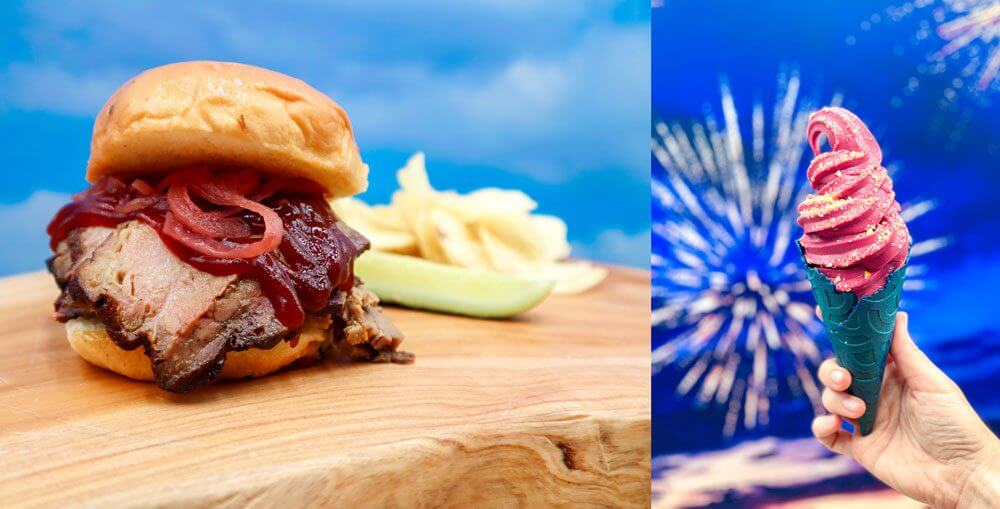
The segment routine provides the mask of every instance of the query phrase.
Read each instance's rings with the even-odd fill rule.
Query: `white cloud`
[[[0,238],[16,240],[16,244],[8,244],[0,252],[0,276],[45,268],[44,260],[51,254],[48,245],[48,237],[45,231],[46,226],[59,208],[69,201],[71,195],[41,190],[35,192],[23,202],[7,205],[0,205]]]
[[[335,86],[326,87],[332,96],[340,98],[354,119],[361,142],[392,146],[405,150],[423,150],[454,162],[495,165],[549,182],[559,182],[576,173],[611,167],[626,172],[627,177],[647,178],[645,128],[649,121],[648,94],[648,37],[645,29],[624,28],[593,31],[569,52],[549,59],[526,57],[508,63],[505,67],[485,76],[456,73],[446,74],[410,69],[404,73],[408,87],[389,91],[376,87],[337,90]]]
[[[611,2],[594,3],[456,2],[448,9],[410,3],[329,5],[299,1],[295,8],[276,11],[253,4],[192,4],[185,8],[142,3],[30,5],[30,25],[24,30],[34,62],[13,62],[0,70],[0,105],[82,116],[95,115],[106,97],[131,75],[142,69],[172,61],[205,58],[243,61],[273,68],[304,78],[342,103],[356,126],[364,150],[425,151],[452,163],[498,167],[556,184],[582,172],[613,169],[639,180],[648,176],[646,148],[649,120],[649,25],[617,25],[610,20]]]
[[[626,233],[618,229],[604,230],[591,242],[574,242],[572,254],[577,257],[643,268],[649,268],[650,238],[649,230],[632,234]]]

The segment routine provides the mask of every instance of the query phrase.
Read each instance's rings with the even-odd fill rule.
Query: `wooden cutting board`
[[[602,285],[580,296],[552,297],[541,306],[513,321],[488,321],[389,308],[388,314],[408,336],[402,346],[417,356],[415,365],[324,364],[251,381],[217,384],[188,395],[164,393],[151,384],[131,381],[87,364],[70,350],[61,325],[50,320],[57,289],[47,273],[34,273],[0,280],[0,506],[60,506],[83,503],[103,507],[162,505],[191,506],[487,507],[550,506],[649,507],[650,498],[650,452],[649,273],[616,268]]]

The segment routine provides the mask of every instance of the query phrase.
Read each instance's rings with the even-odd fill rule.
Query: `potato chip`
[[[331,202],[337,214],[371,240],[373,250],[411,254],[436,262],[554,281],[554,293],[578,293],[593,287],[606,277],[608,269],[583,261],[562,261],[570,255],[566,223],[556,216],[533,214],[538,204],[521,191],[485,187],[467,194],[433,189],[427,173],[424,153],[418,152],[396,173],[400,188],[393,194],[390,204],[372,207],[356,199],[342,199]]]
[[[554,263],[541,268],[536,277],[555,280],[554,294],[572,294],[581,293],[594,287],[606,278],[608,271],[607,267],[598,266],[588,262],[580,261]]]
[[[397,211],[398,215],[408,224],[410,230],[420,237],[416,230],[420,227],[418,219],[430,209],[433,208],[432,202],[425,193],[410,193],[400,190],[393,194],[391,205],[389,207]]]
[[[437,205],[449,209],[463,220],[472,223],[477,222],[487,215],[526,216],[537,207],[537,204],[522,192],[490,188],[476,190],[466,195],[461,195],[454,193],[439,193]]]
[[[350,219],[356,221],[360,217],[364,216],[370,207],[362,201],[352,197],[330,200],[330,205],[336,215],[345,220]]]
[[[425,210],[419,212],[414,216],[415,220],[413,224],[420,256],[429,260],[441,263],[449,263],[440,244],[440,236],[438,232],[430,218],[430,210]]]
[[[345,198],[331,202],[331,206],[339,218],[369,239],[372,245],[372,249],[389,252],[406,253],[414,252],[417,248],[415,236],[409,230],[409,226],[403,223],[404,229],[386,229],[375,223],[376,213],[365,203],[353,198]]]
[[[397,173],[397,179],[401,189],[412,192],[425,192],[432,193],[434,191],[429,182],[425,165],[425,155],[421,152],[417,152],[407,160],[406,164]]]
[[[490,260],[491,266],[494,270],[507,273],[516,274],[531,266],[533,262],[524,256],[523,252],[512,246],[494,234],[488,226],[484,225],[477,225],[475,230],[478,239],[481,243],[486,256]]]
[[[532,220],[533,216],[527,215],[512,216],[508,215],[487,215],[482,217],[478,223],[489,228],[494,235],[522,253],[525,258],[535,262],[555,261],[552,257],[547,256],[550,240],[541,239],[538,225]]]
[[[398,209],[390,206],[382,205],[370,207],[371,213],[369,219],[372,225],[384,230],[407,232],[411,231],[411,227]]]
[[[487,269],[491,266],[483,251],[483,247],[471,233],[465,223],[446,210],[442,209],[431,209],[428,214],[428,220],[436,231],[438,243],[447,262],[454,265],[480,269]]]
[[[555,260],[562,259],[569,256],[571,249],[567,239],[567,227],[564,221],[558,217],[547,215],[533,215],[531,217],[534,224],[538,240],[545,258]]]
[[[371,248],[380,251],[407,254],[416,252],[418,247],[414,236],[407,232],[395,232],[380,230],[368,230],[368,233],[362,232],[371,242]]]

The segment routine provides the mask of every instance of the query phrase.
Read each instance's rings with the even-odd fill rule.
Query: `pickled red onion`
[[[125,214],[143,209],[156,204],[160,201],[160,198],[155,196],[144,196],[133,199],[118,206],[114,209],[116,213]]]
[[[218,205],[242,207],[261,216],[265,227],[262,238],[257,242],[246,247],[256,246],[259,250],[254,256],[274,250],[282,242],[283,226],[281,218],[275,211],[261,203],[249,199],[230,188],[211,182],[206,181],[193,184],[193,189],[203,198]]]
[[[227,217],[227,213],[220,211],[204,211],[191,199],[187,185],[176,183],[167,188],[167,202],[170,209],[176,219],[191,231],[214,238],[244,238],[251,235],[251,228],[241,218]]]
[[[142,179],[136,179],[131,183],[131,187],[145,195],[152,195],[157,194],[156,189]]]
[[[172,238],[193,251],[211,257],[225,259],[234,259],[253,258],[269,251],[263,247],[263,239],[249,244],[240,244],[222,241],[196,233],[188,229],[176,219],[173,213],[169,212],[165,215],[162,229],[164,234]]]
[[[256,175],[245,171],[224,173],[212,178],[205,172],[194,169],[174,173],[163,180],[156,188],[167,190],[167,200],[171,213],[166,216],[164,224],[164,233],[192,250],[205,255],[220,258],[252,258],[276,249],[282,241],[283,225],[280,216],[270,208],[255,200],[249,199],[245,195],[257,190],[260,182]],[[251,229],[243,217],[229,217],[243,209],[249,210],[261,216],[264,223],[264,233],[257,241],[249,243],[219,242],[219,238],[233,240],[249,238]],[[192,199],[189,190],[209,202],[227,208],[211,212],[203,210]]]

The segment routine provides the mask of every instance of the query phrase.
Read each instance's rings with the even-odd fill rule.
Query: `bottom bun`
[[[131,350],[124,350],[113,342],[100,321],[93,319],[78,319],[69,320],[65,325],[68,341],[75,352],[92,364],[135,380],[148,381],[154,380],[150,359],[142,347]],[[328,337],[328,331],[307,324],[300,332],[297,344],[293,347],[289,341],[281,341],[274,347],[266,350],[253,348],[242,351],[231,351],[227,355],[220,379],[238,379],[258,377],[272,373],[290,365],[301,359],[311,361],[318,359],[320,346]]]

